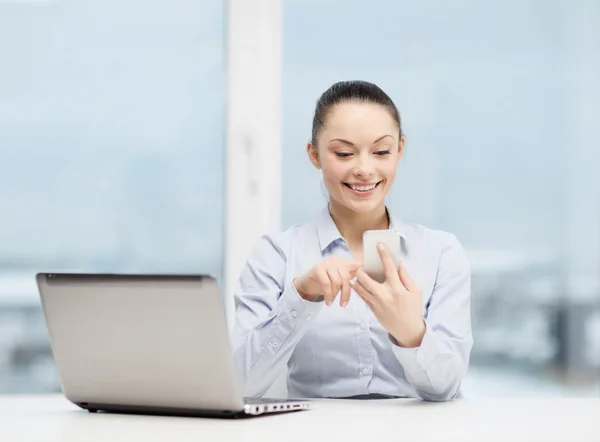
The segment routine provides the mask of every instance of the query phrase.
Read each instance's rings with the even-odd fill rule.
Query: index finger
[[[386,281],[392,285],[397,285],[400,281],[397,268],[396,267],[392,257],[387,247],[382,243],[378,243],[377,248],[378,252],[383,264]]]
[[[342,279],[341,293],[340,300],[340,304],[343,308],[348,304],[350,296],[350,287],[349,282],[351,278],[351,274],[343,270],[338,270]]]

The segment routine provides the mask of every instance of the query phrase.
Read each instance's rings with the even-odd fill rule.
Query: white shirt
[[[352,291],[348,307],[339,306],[339,296],[330,308],[322,302],[311,302],[300,298],[291,281],[323,260],[334,255],[344,258],[352,258],[348,247],[326,208],[316,222],[297,225],[282,233],[263,236],[256,244],[241,275],[235,294],[236,308],[236,322],[232,339],[233,351],[245,396],[262,396],[288,365],[288,397],[345,397],[374,394],[414,397],[437,401],[447,400],[456,396],[467,370],[473,341],[470,314],[470,268],[464,250],[454,235],[399,221],[390,214],[390,228],[401,235],[402,258],[410,275],[422,290],[424,319],[426,323],[426,333],[419,348],[404,348],[397,346],[361,298]]]

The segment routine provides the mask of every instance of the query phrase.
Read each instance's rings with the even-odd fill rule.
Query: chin
[[[384,202],[380,200],[374,200],[368,199],[370,200],[358,201],[344,201],[343,206],[345,206],[347,209],[359,214],[366,214],[374,211],[381,206]]]

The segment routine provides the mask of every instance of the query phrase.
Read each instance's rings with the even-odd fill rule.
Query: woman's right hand
[[[293,283],[297,291],[302,298],[313,302],[318,296],[323,296],[326,304],[330,306],[339,292],[341,291],[340,302],[341,307],[345,307],[349,301],[351,287],[350,289],[349,281],[353,279],[357,270],[363,265],[355,260],[341,258],[334,256],[321,262],[313,267],[303,275],[294,279]]]

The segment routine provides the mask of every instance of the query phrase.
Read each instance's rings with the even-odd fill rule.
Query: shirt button
[[[311,321],[312,317],[309,315],[305,317],[306,321]]]
[[[369,375],[370,371],[368,368],[363,368],[362,373],[362,375],[367,376],[365,375]]]
[[[294,310],[292,310],[291,313],[292,318],[296,318],[297,316],[297,312]]]
[[[367,325],[365,323],[361,323],[360,325],[360,329],[362,330],[366,330],[367,329]]]
[[[278,348],[279,346],[279,342],[277,341],[273,341],[271,345],[272,345],[273,348]]]
[[[424,353],[420,353],[418,357],[418,359],[421,363],[422,362],[425,360],[426,356],[426,354]]]

